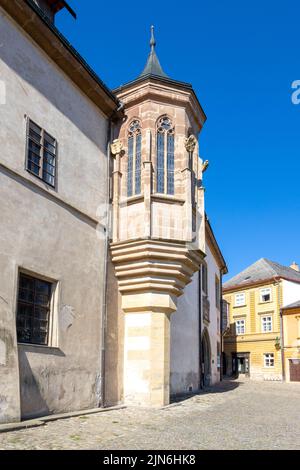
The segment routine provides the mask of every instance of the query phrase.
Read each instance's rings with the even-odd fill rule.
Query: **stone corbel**
[[[111,153],[114,158],[113,184],[113,240],[116,241],[119,239],[119,204],[121,188],[121,179],[122,175],[120,169],[120,158],[124,153],[122,144],[120,140],[116,138],[112,143],[110,147]]]

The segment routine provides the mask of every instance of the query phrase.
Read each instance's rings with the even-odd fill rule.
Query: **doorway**
[[[249,377],[250,375],[250,353],[246,352],[248,353],[233,353],[232,356],[232,369],[233,375],[237,377],[241,375],[242,376]]]

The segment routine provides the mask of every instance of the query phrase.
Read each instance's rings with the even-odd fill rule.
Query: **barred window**
[[[26,274],[20,273],[19,280],[19,285],[17,311],[17,336],[18,342],[23,343],[46,345],[48,344],[49,328],[49,319],[51,302],[52,290],[53,285],[49,282],[35,278]]]
[[[141,128],[140,124],[138,120],[134,120],[131,124],[129,128],[128,137],[128,160],[127,183],[127,196],[137,195],[141,193],[141,151],[142,141]]]
[[[28,171],[49,185],[55,188],[56,180],[56,168],[57,146],[57,141],[48,133],[29,119],[28,123],[27,142],[27,159],[26,166]]]
[[[168,117],[164,116],[159,120],[157,130],[157,193],[164,193],[174,195],[174,128],[172,125],[171,121]]]

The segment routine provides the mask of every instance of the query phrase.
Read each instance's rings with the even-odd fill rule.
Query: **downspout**
[[[282,378],[284,382],[285,380],[285,373],[284,354],[284,349],[283,324],[282,305],[283,302],[281,301],[280,278],[277,276],[274,277],[275,282],[277,282],[277,292],[278,304],[280,315],[280,327],[281,347],[281,352],[282,372]]]
[[[201,265],[199,270],[198,277],[198,287],[199,291],[198,300],[199,306],[198,310],[199,314],[199,390],[203,388],[202,377],[202,265]]]
[[[281,352],[282,370],[282,380],[285,381],[286,381],[285,369],[285,365],[284,346],[284,338],[283,319],[283,312],[281,308],[280,311],[280,326],[281,344]]]
[[[106,209],[105,213],[104,234],[105,238],[104,255],[104,270],[103,274],[104,282],[104,290],[102,307],[101,326],[101,369],[100,373],[101,379],[101,394],[99,404],[99,406],[105,407],[105,374],[106,370],[105,363],[106,344],[107,322],[107,301],[108,279],[108,271],[107,267],[108,263],[108,256],[110,232],[110,210],[109,206],[110,202],[110,162],[111,154],[110,147],[112,139],[112,122],[116,115],[124,109],[124,103],[120,101],[118,108],[115,109],[108,119],[107,136],[106,143],[107,141],[107,174],[106,197],[105,203]]]

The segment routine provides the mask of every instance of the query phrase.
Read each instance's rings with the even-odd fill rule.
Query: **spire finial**
[[[154,35],[154,27],[152,24],[151,29],[151,37],[150,44],[151,50],[155,50],[154,49],[156,45],[156,43]]]

